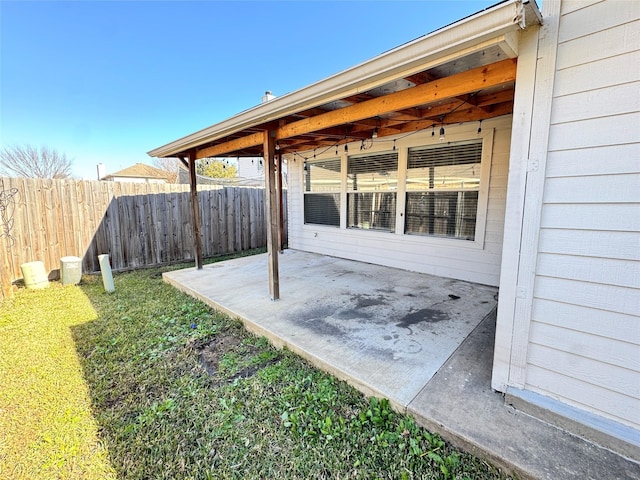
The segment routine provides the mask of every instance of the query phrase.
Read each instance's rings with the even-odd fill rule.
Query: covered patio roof
[[[507,0],[478,13],[386,52],[370,60],[279,98],[275,98],[221,122],[148,152],[151,157],[177,157],[189,168],[191,188],[196,267],[202,269],[202,252],[197,201],[195,164],[198,159],[226,156],[264,156],[267,218],[267,247],[269,254],[269,283],[272,300],[279,299],[279,287],[277,251],[281,247],[282,229],[282,161],[285,154],[318,149],[336,148],[353,141],[364,141],[453,124],[484,120],[513,112],[519,31],[530,26],[541,24],[541,15],[535,3],[521,0]]]
[[[148,152],[152,157],[174,157],[199,159],[222,156],[259,156],[264,154],[264,132],[270,132],[278,154],[324,148],[372,138],[390,136],[442,125],[483,120],[512,112],[518,50],[517,31],[531,25],[540,25],[541,17],[535,3],[509,0],[386,52],[370,60],[296,91],[274,99],[238,114],[228,119]]]

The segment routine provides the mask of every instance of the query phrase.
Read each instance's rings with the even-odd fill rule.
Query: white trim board
[[[529,149],[532,124],[532,112],[534,101],[537,56],[538,52],[538,29],[529,29],[521,34],[519,45],[520,54],[518,61],[512,125],[506,204],[504,223],[503,251],[500,272],[500,297],[498,305],[494,357],[492,376],[492,388],[505,393],[509,380],[511,353],[514,330],[514,314],[516,299],[523,217],[523,207],[525,199]]]

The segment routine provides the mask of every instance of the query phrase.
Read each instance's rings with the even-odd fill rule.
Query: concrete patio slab
[[[496,306],[496,288],[287,249],[280,257],[280,301],[269,300],[267,259],[266,254],[206,265],[202,270],[188,269],[164,274],[166,280],[217,308],[243,320],[249,329],[266,336],[279,345],[284,345],[339,377],[357,386],[367,393],[387,397],[396,408],[404,409],[470,333]]]
[[[432,431],[437,431],[444,439],[461,448],[489,460],[495,465],[515,473],[521,478],[530,478],[550,480],[617,479],[640,479],[640,465],[608,450],[506,405],[503,396],[490,388],[495,332],[495,316],[491,315],[484,320],[409,405],[407,412],[413,415],[421,425]]]
[[[286,250],[280,257],[280,301],[269,300],[267,255],[246,257],[208,265],[199,271],[193,268],[163,274],[166,281],[214,307],[241,319],[249,330],[267,337],[277,346],[286,346],[321,368],[352,384],[366,394],[387,397],[397,410],[412,414],[421,425],[440,434],[449,442],[484,458],[522,478],[545,479],[640,479],[640,464],[505,405],[504,397],[490,388],[495,330],[496,288],[292,250]]]

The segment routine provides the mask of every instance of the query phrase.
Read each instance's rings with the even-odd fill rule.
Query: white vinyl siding
[[[563,2],[554,89],[532,313],[528,350],[525,388],[630,427],[640,430],[640,163],[640,77],[638,66],[640,59],[640,6],[638,2],[605,1],[601,2]]]
[[[498,285],[502,249],[511,127],[511,115],[483,121],[481,134],[477,135],[478,123],[447,126],[447,140],[453,142],[480,138],[484,144],[475,241],[404,234],[404,217],[400,217],[394,233],[368,229],[347,228],[347,193],[350,188],[345,184],[341,200],[341,229],[331,228],[320,225],[304,225],[303,195],[304,163],[299,157],[288,161],[289,199],[289,247],[296,249],[410,270],[490,285]],[[398,176],[404,179],[408,148],[434,144],[430,129],[395,141],[398,158]],[[375,142],[368,154],[387,153],[393,148],[393,139],[382,139]],[[404,207],[404,182],[398,182],[397,208],[400,213]],[[343,168],[346,169],[347,155],[343,154]]]

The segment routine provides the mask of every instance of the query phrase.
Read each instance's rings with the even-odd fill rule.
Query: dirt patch
[[[221,333],[208,342],[200,342],[192,347],[198,352],[201,365],[205,370],[218,384],[227,383],[239,378],[248,378],[254,375],[258,370],[279,360],[279,356],[262,361],[257,360],[259,354],[263,349],[249,343],[243,342],[242,337],[227,333]]]

